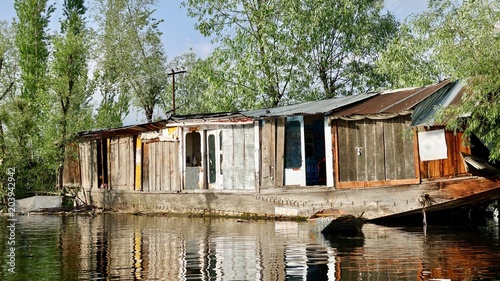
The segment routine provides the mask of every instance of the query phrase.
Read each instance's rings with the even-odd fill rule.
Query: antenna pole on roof
[[[171,73],[168,74],[168,76],[172,75],[172,114],[175,115],[175,108],[176,110],[175,101],[175,74],[180,74],[188,72],[184,70],[182,71],[174,71],[174,69],[171,69]]]

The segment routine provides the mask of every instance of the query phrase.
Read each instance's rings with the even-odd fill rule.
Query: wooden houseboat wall
[[[412,133],[410,116],[410,114],[383,119],[380,115],[373,119],[366,117],[359,120],[331,119],[332,131],[332,139],[334,155],[335,187],[340,188],[348,188],[382,186],[388,186],[402,184],[414,184],[419,183],[418,168],[418,156],[415,152],[415,141]]]
[[[71,143],[66,147],[65,156],[64,166],[63,167],[62,180],[63,186],[65,186],[73,188],[81,186],[81,173],[79,157],[79,145],[76,143]],[[58,179],[58,184],[59,182],[60,179]]]
[[[306,186],[327,185],[326,170],[326,151],[332,151],[327,147],[330,141],[325,141],[329,134],[325,134],[325,120],[323,115],[305,115],[301,116],[294,116],[275,118],[268,118],[258,121],[259,125],[260,147],[260,172],[259,176],[260,188],[265,188],[287,186]]]
[[[376,94],[361,95],[318,101],[294,105],[243,112],[241,113],[256,120],[258,130],[259,144],[258,187],[265,188],[287,186],[334,186],[334,181],[333,177],[332,146],[329,119],[325,114],[342,107],[375,96]]]
[[[183,186],[184,190],[195,190],[199,189],[220,190],[255,190],[256,186],[256,160],[255,131],[253,121],[247,118],[246,120],[232,123],[227,121],[226,124],[206,123],[190,124],[187,122],[182,127],[182,146],[180,158],[182,161]]]
[[[115,136],[115,137],[84,140],[78,144],[79,150],[79,159],[81,187],[87,190],[94,188],[98,188],[120,190],[135,190],[135,169],[134,165],[135,159],[135,148],[136,136]],[[65,186],[71,183],[65,182]]]
[[[412,112],[421,102],[428,101],[427,107],[438,107],[440,99],[432,99],[432,96],[445,96],[453,90],[456,84],[446,80],[440,83],[420,88],[399,90],[388,92],[339,110],[331,115],[332,137],[334,155],[335,187],[340,188],[352,188],[414,184],[419,184],[422,178],[441,178],[451,174],[459,174],[463,169],[458,162],[460,151],[468,151],[457,144],[460,136],[446,133],[446,143],[444,130],[442,131],[443,147],[448,147],[448,154],[446,158],[433,161],[421,161],[420,156],[418,135],[425,138],[425,134],[419,134],[413,124]],[[445,165],[447,170],[442,170]]]
[[[177,128],[173,128],[163,129],[157,133],[146,132],[141,134],[137,141],[136,147],[135,170],[136,179],[135,184],[135,190],[139,190],[149,192],[175,192],[181,190],[179,158],[179,142]]]
[[[84,133],[78,145],[80,174],[78,185],[87,191],[97,188],[121,191],[170,192],[205,190],[255,190],[257,181],[256,177],[257,151],[255,144],[258,139],[255,135],[256,130],[253,120],[246,117],[229,115],[218,118],[211,117],[190,119],[189,117],[173,118],[168,125],[166,121],[159,123],[152,123]],[[75,178],[67,170],[64,185],[74,184]]]
[[[285,133],[285,118],[269,118],[262,120],[257,120],[256,122],[258,126],[259,146],[260,150],[258,172],[257,176],[259,180],[258,184],[260,188],[280,187],[284,185],[284,151]]]
[[[451,178],[470,175],[465,166],[461,153],[471,154],[471,147],[465,144],[463,138],[463,134],[460,132],[455,133],[451,131],[447,130],[443,127],[422,127],[418,129],[419,154],[420,158],[419,165],[419,172],[422,180],[427,180]]]

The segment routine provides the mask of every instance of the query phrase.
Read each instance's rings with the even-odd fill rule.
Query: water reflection
[[[307,223],[266,221],[246,222],[230,219],[220,219],[104,214],[93,217],[87,216],[29,216],[19,217],[16,232],[16,274],[9,274],[6,260],[1,268],[1,280],[332,280],[426,280],[434,278],[445,278],[455,280],[493,279],[500,277],[500,248],[498,234],[498,222],[483,226],[478,230],[457,230],[446,228],[429,228],[425,237],[420,228],[410,229],[392,228],[369,224],[365,224],[363,236],[347,238],[343,237],[317,235],[309,231]],[[4,242],[0,249],[4,258],[9,252]],[[4,240],[7,230],[0,234]],[[1,226],[6,229],[5,218]]]

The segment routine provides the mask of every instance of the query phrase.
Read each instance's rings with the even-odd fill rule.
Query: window
[[[301,126],[299,121],[288,121],[285,125],[285,168],[300,168],[302,164],[301,145]]]

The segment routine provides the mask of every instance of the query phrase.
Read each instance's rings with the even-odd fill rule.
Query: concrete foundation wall
[[[136,212],[170,213],[183,214],[200,214],[209,213],[221,215],[236,216],[247,215],[272,216],[275,212],[275,203],[258,199],[254,193],[216,193],[212,192],[196,193],[155,193],[128,191],[93,190],[91,194],[87,193],[87,200],[91,197],[91,204],[97,207],[107,210],[117,211]]]

